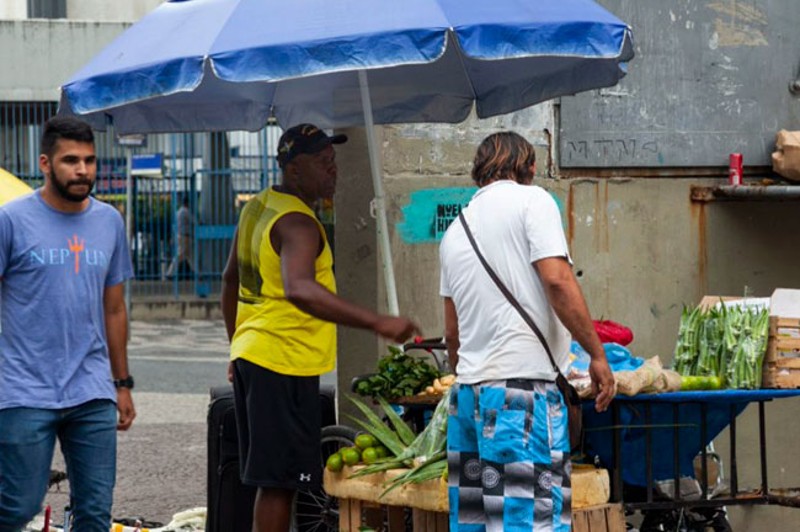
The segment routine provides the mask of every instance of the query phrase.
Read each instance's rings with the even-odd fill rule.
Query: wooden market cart
[[[406,515],[410,509],[413,532],[444,532],[449,531],[447,487],[445,479],[436,479],[413,485],[404,485],[381,497],[385,484],[406,470],[396,470],[355,478],[348,478],[362,466],[355,466],[336,473],[326,470],[324,474],[324,486],[326,493],[339,499],[339,531],[344,532],[357,532],[365,525],[380,529],[387,522],[389,532],[403,531],[407,529]],[[609,478],[607,470],[576,466],[572,476],[573,510],[573,532],[620,532],[626,530],[621,504],[606,504],[610,494]]]

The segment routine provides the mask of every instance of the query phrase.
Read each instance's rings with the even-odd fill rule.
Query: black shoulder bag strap
[[[569,439],[570,449],[579,449],[583,439],[581,400],[575,388],[567,381],[555,361],[548,344],[544,336],[531,317],[507,288],[488,263],[479,249],[462,212],[458,217],[475,252],[486,271],[503,294],[537,336],[545,350],[556,373],[555,383],[562,395],[567,409]]]
[[[512,306],[513,306],[536,335],[544,348],[557,375],[561,375],[560,369],[556,363],[546,340],[543,334],[525,309],[521,305],[500,279],[492,268],[488,263],[478,247],[473,235],[462,212],[459,215],[459,219],[471,244],[481,263],[491,278]]]

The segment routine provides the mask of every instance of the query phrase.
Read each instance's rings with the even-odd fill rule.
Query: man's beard
[[[87,178],[73,180],[66,183],[63,183],[57,179],[54,171],[50,171],[49,178],[57,193],[65,200],[77,203],[81,203],[89,196],[93,189],[94,183]],[[70,189],[70,185],[88,185],[87,192],[79,194],[71,192]]]

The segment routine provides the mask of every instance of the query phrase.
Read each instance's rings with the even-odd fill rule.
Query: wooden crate
[[[441,480],[432,480],[416,485],[406,485],[391,492],[382,498],[379,497],[388,481],[405,472],[407,470],[391,470],[386,472],[355,478],[347,478],[354,472],[364,467],[358,465],[353,467],[345,467],[341,473],[333,473],[325,469],[323,478],[325,489],[327,493],[338,498],[368,501],[382,505],[411,507],[429,511],[447,513],[449,507],[446,481]],[[573,464],[571,479],[572,497],[572,508],[575,509],[607,503],[610,497],[610,487],[608,470],[598,469],[590,465]]]
[[[360,532],[365,527],[384,532],[406,532],[405,508],[398,506],[377,505],[373,503],[356,499],[339,499],[339,532]],[[412,532],[449,532],[448,513],[426,511],[412,508]]]
[[[605,504],[574,510],[572,514],[572,532],[624,532],[626,528],[623,509],[620,503],[613,504]]]
[[[325,490],[329,495],[342,499],[364,501],[383,506],[409,507],[432,512],[448,513],[448,498],[446,481],[442,479],[435,479],[417,484],[406,484],[388,493],[384,497],[380,497],[389,481],[406,472],[407,470],[398,469],[355,478],[347,478],[353,473],[365,467],[358,465],[353,467],[346,466],[342,472],[334,473],[325,469],[323,479]]]
[[[384,527],[382,518],[371,522],[365,517],[365,510],[370,503],[353,499],[339,499],[339,506],[340,517],[339,526],[340,532],[359,532],[365,525],[384,532],[405,532],[405,522],[401,507],[391,506],[385,507],[388,526]],[[573,510],[572,515],[572,532],[624,532],[627,528],[621,503],[599,505]],[[412,532],[449,532],[449,513],[428,511],[412,508]]]
[[[357,532],[364,524],[379,530],[386,517],[389,532],[403,531],[405,526],[403,512],[405,507],[412,508],[413,532],[446,532],[449,526],[447,485],[441,478],[414,485],[405,485],[381,497],[385,484],[406,470],[393,470],[357,478],[347,478],[354,472],[364,467],[359,465],[354,467],[345,467],[342,472],[333,473],[326,469],[323,480],[326,492],[340,500],[340,530],[346,532]],[[573,468],[571,480],[573,500],[573,520],[586,524],[592,523],[592,528],[574,529],[589,532],[617,531],[617,528],[597,528],[601,518],[608,520],[605,514],[614,513],[603,504],[609,500],[609,476],[607,470],[575,464]]]
[[[449,513],[433,512],[413,508],[412,511],[412,528],[413,532],[449,532]],[[394,532],[390,530],[389,532]]]
[[[766,355],[764,359],[762,387],[767,388],[800,388],[800,318],[786,318],[778,316],[771,316],[770,321],[769,336]]]

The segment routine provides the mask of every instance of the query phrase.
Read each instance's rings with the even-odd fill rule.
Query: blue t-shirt
[[[105,288],[119,284],[132,277],[132,267],[122,218],[113,207],[93,199],[81,213],[63,213],[47,205],[38,191],[0,207],[0,289],[2,296],[0,339],[0,409],[15,407],[67,408],[95,399],[117,399],[112,380],[106,338],[103,299]]]

